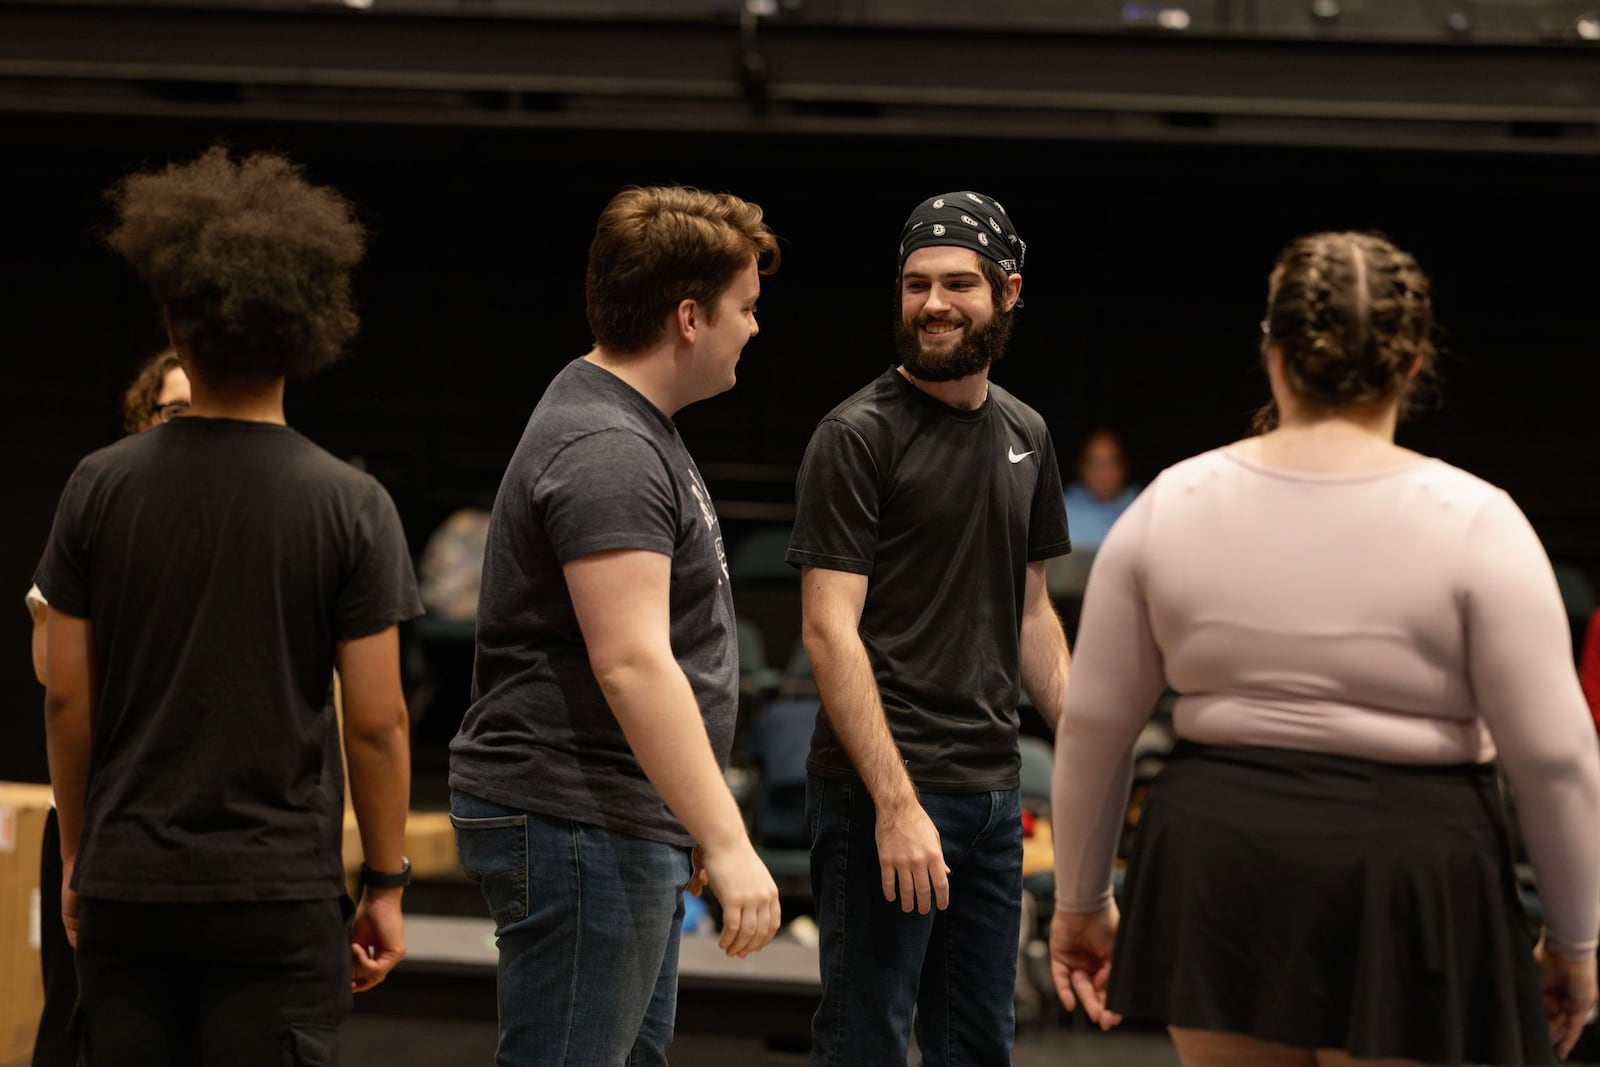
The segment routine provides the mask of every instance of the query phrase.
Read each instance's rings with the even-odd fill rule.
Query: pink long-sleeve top
[[[1116,844],[1128,796],[1131,746],[1165,683],[1181,694],[1173,711],[1178,736],[1203,744],[1269,746],[1405,764],[1452,764],[1500,759],[1513,790],[1546,914],[1548,948],[1569,958],[1593,955],[1600,920],[1600,753],[1571,659],[1571,640],[1552,569],[1532,527],[1504,491],[1438,460],[1422,460],[1389,470],[1353,475],[1311,474],[1265,467],[1220,448],[1167,469],[1124,514],[1101,547],[1088,584],[1064,715],[1058,727],[1053,796],[1058,908],[1080,913],[1109,903]]]

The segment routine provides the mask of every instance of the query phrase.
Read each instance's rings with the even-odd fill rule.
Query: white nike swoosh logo
[[[1029,456],[1034,454],[1035,449],[1020,454],[1016,453],[1013,447],[1008,446],[1008,459],[1010,463],[1014,464],[1018,463]]]

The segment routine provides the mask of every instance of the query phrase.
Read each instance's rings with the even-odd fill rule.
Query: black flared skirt
[[[1416,767],[1278,749],[1203,746],[1184,742],[1151,786],[1130,856],[1108,996],[1110,1007],[1130,1018],[1246,1035],[1302,1048],[1332,1048],[1360,1057],[1399,1057],[1440,1064],[1550,1064],[1553,1057],[1532,950],[1535,940],[1516,890],[1504,807],[1492,765]]]

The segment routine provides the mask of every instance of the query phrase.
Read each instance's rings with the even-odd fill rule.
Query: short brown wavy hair
[[[350,273],[364,253],[365,232],[348,201],[333,189],[308,183],[299,167],[280,155],[259,152],[236,160],[219,144],[192,161],[125,177],[105,194],[117,218],[105,236],[109,245],[130,264],[166,311],[177,342],[188,352],[194,372],[203,380],[304,379],[340,357],[360,325],[353,308]]]
[[[157,403],[168,373],[181,364],[174,349],[168,348],[145,360],[140,366],[124,395],[122,409],[124,430],[131,434],[146,428],[157,415]]]
[[[590,249],[586,275],[586,311],[596,344],[616,354],[638,353],[662,339],[668,314],[684,299],[694,299],[714,322],[718,299],[754,258],[762,275],[775,273],[780,256],[776,237],[764,223],[762,208],[730,194],[707,192],[684,186],[628,187],[614,197],[601,214]]]

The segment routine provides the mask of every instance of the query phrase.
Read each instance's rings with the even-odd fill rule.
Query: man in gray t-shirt
[[[662,187],[626,190],[613,199],[600,218],[588,263],[587,311],[597,345],[557,374],[534,411],[497,492],[484,561],[471,706],[451,747],[452,813],[463,867],[481,886],[498,931],[499,1062],[554,1064],[581,1048],[585,1062],[665,1064],[674,1022],[681,892],[711,886],[723,909],[722,949],[740,958],[763,947],[778,929],[776,885],[755,853],[722,775],[731,747],[738,686],[737,632],[719,525],[702,478],[671,421],[677,409],[731,388],[740,351],[755,332],[760,275],[775,270],[778,249],[759,208],[729,195]]]

